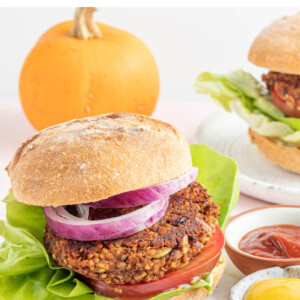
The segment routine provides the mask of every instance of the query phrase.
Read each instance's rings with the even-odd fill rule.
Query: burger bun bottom
[[[275,141],[267,137],[261,135],[254,131],[250,127],[249,131],[249,135],[252,143],[256,145],[265,158],[271,162],[280,166],[286,169],[294,172],[300,174],[300,149],[277,144]]]

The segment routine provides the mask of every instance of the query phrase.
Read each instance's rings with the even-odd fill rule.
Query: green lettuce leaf
[[[229,219],[232,210],[238,201],[239,195],[239,188],[238,167],[235,161],[213,150],[206,145],[194,144],[190,146],[193,165],[199,168],[199,172],[197,180],[207,188],[208,192],[212,197],[214,202],[220,206],[220,211],[221,215],[218,220],[220,228],[224,230]]]
[[[43,212],[42,207],[26,205],[22,203],[15,200],[12,192],[10,192],[3,201],[6,203],[6,218],[10,225],[18,228],[22,228],[28,231],[33,235],[41,242],[43,242],[43,230],[46,225],[46,220]]]
[[[213,277],[211,272],[206,278],[200,280],[196,283],[195,284],[190,286],[177,289],[166,292],[151,298],[148,300],[162,300],[167,299],[171,297],[173,297],[187,291],[202,287],[204,287],[209,291],[211,291],[212,286],[213,282]]]
[[[9,193],[4,200],[6,206],[7,222],[0,220],[0,235],[5,239],[0,248],[0,300],[62,300],[66,299],[75,300],[109,300],[110,298],[94,294],[92,290],[75,277],[74,272],[56,265],[48,254],[43,244],[43,230],[46,223],[42,208],[23,204],[15,200],[13,194]],[[238,198],[239,191],[238,176],[238,170],[234,161],[218,153],[204,145],[191,145],[192,163],[199,168],[198,180],[207,187],[215,202],[219,204],[221,209],[221,216],[219,220],[220,227],[224,229],[228,220],[230,213]],[[162,300],[179,294],[191,289],[203,287],[211,291],[212,283],[212,276],[210,275],[190,286],[169,291],[151,298],[151,300]]]
[[[43,251],[40,243],[27,231],[23,229],[17,229],[7,224],[3,221],[0,221],[0,235],[4,237],[5,240],[0,249],[0,274],[6,276],[12,276],[22,274],[27,274],[35,271],[46,266],[47,262]]]
[[[281,117],[277,119],[279,120],[277,121],[280,121],[288,125],[293,129],[297,131],[300,131],[300,120],[299,118],[285,117]]]
[[[220,105],[226,110],[231,112],[233,110],[239,114],[250,126],[253,129],[260,134],[269,137],[278,139],[295,146],[300,146],[300,119],[285,116],[273,103],[270,94],[267,89],[258,82],[252,75],[241,70],[238,70],[225,75],[212,74],[207,72],[200,74],[196,80],[194,87],[197,93],[201,93],[208,94]]]

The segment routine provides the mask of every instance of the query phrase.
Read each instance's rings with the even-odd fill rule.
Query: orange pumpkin
[[[69,21],[58,24],[42,35],[26,59],[20,75],[19,88],[21,103],[27,117],[33,126],[39,130],[68,120],[111,112],[130,112],[151,115],[157,102],[159,91],[159,77],[157,65],[150,51],[142,41],[128,32],[99,23],[95,23],[92,18],[92,14],[95,8],[77,8],[74,21]]]

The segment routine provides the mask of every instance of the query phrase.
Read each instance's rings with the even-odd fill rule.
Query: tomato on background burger
[[[263,79],[267,85],[271,93],[273,102],[277,108],[289,117],[300,118],[300,76],[298,75],[285,74],[274,72],[270,72],[267,74],[262,76]]]

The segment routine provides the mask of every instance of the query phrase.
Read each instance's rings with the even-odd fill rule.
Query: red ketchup
[[[238,245],[239,249],[247,253],[255,256],[273,259],[277,259],[300,258],[300,227],[292,225],[275,225],[273,226],[261,227],[254,230],[246,234],[241,240]]]

